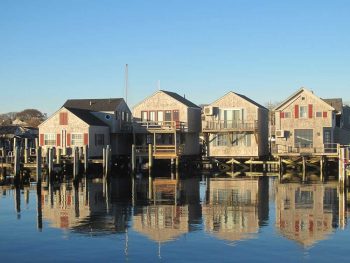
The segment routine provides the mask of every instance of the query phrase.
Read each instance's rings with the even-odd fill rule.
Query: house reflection
[[[280,233],[287,238],[295,241],[306,247],[311,246],[321,240],[327,239],[334,229],[343,223],[343,219],[338,216],[344,214],[339,209],[340,200],[339,197],[339,189],[337,183],[319,184],[305,185],[297,183],[290,183],[286,184],[277,184],[276,189],[276,226]]]
[[[85,180],[75,186],[72,184],[60,184],[57,188],[50,186],[47,188],[42,188],[41,194],[42,214],[43,220],[49,221],[51,227],[60,228],[83,234],[96,235],[104,234],[121,233],[125,232],[131,216],[131,206],[126,202],[113,202],[116,200],[127,200],[130,193],[130,188],[131,184],[126,183],[124,179],[120,178],[108,182],[103,180],[97,180],[91,181]],[[129,185],[129,188],[124,186]]]
[[[192,225],[200,221],[201,215],[199,196],[199,179],[195,177],[181,180],[179,179],[155,178],[148,177],[135,180],[135,192],[136,202],[133,220],[133,226],[134,230],[146,236],[150,239],[157,242],[166,242],[176,239],[192,230]]]
[[[206,231],[212,233],[220,239],[231,241],[237,241],[254,237],[258,232],[260,226],[264,225],[268,218],[268,182],[267,178],[248,179],[224,178],[210,178],[207,182],[207,188],[206,203],[203,207],[203,215]]]

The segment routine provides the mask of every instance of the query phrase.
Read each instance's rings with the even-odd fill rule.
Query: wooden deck
[[[253,122],[238,123],[236,122],[223,121],[219,120],[220,121],[208,121],[204,122],[204,124],[202,128],[203,132],[215,133],[222,132],[254,132],[258,131],[258,125],[257,121]]]

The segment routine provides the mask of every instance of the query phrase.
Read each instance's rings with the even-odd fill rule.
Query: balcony
[[[258,121],[248,122],[227,121],[223,120],[219,120],[217,121],[207,121],[203,122],[203,129],[202,127],[203,132],[219,132],[223,131],[228,132],[254,132],[258,130]]]
[[[134,132],[138,133],[151,132],[156,133],[183,132],[187,131],[188,128],[185,122],[175,121],[136,121],[133,126],[134,130]]]
[[[175,157],[180,156],[183,154],[184,146],[183,144],[175,146],[176,145],[153,145],[152,148],[152,154],[155,159],[166,159],[177,158]],[[137,146],[135,147],[136,155],[139,156],[144,156],[144,157],[148,156],[149,152],[149,150],[148,145],[146,146]]]
[[[320,146],[316,147],[315,146],[311,144],[305,145],[295,144],[294,146],[286,145],[275,145],[272,150],[272,154],[283,155],[325,155],[338,156],[339,144],[331,143],[327,143],[329,144],[324,144]]]

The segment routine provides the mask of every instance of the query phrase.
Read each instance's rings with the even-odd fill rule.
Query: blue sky
[[[57,110],[68,98],[104,98],[124,96],[124,66],[129,63],[129,89],[128,102],[131,107],[157,90],[157,81],[160,80],[161,89],[177,92],[195,103],[210,103],[231,90],[248,96],[262,104],[281,101],[302,86],[312,90],[321,97],[343,97],[344,101],[350,101],[349,91],[350,85],[350,1],[295,0],[291,1],[271,0],[212,0],[191,1],[187,0],[51,0],[0,0],[0,84],[1,94],[0,113],[28,108],[36,108],[50,114]]]

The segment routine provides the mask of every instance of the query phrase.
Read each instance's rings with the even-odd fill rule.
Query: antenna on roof
[[[128,64],[126,64],[125,69],[125,102],[127,103],[128,87]]]

